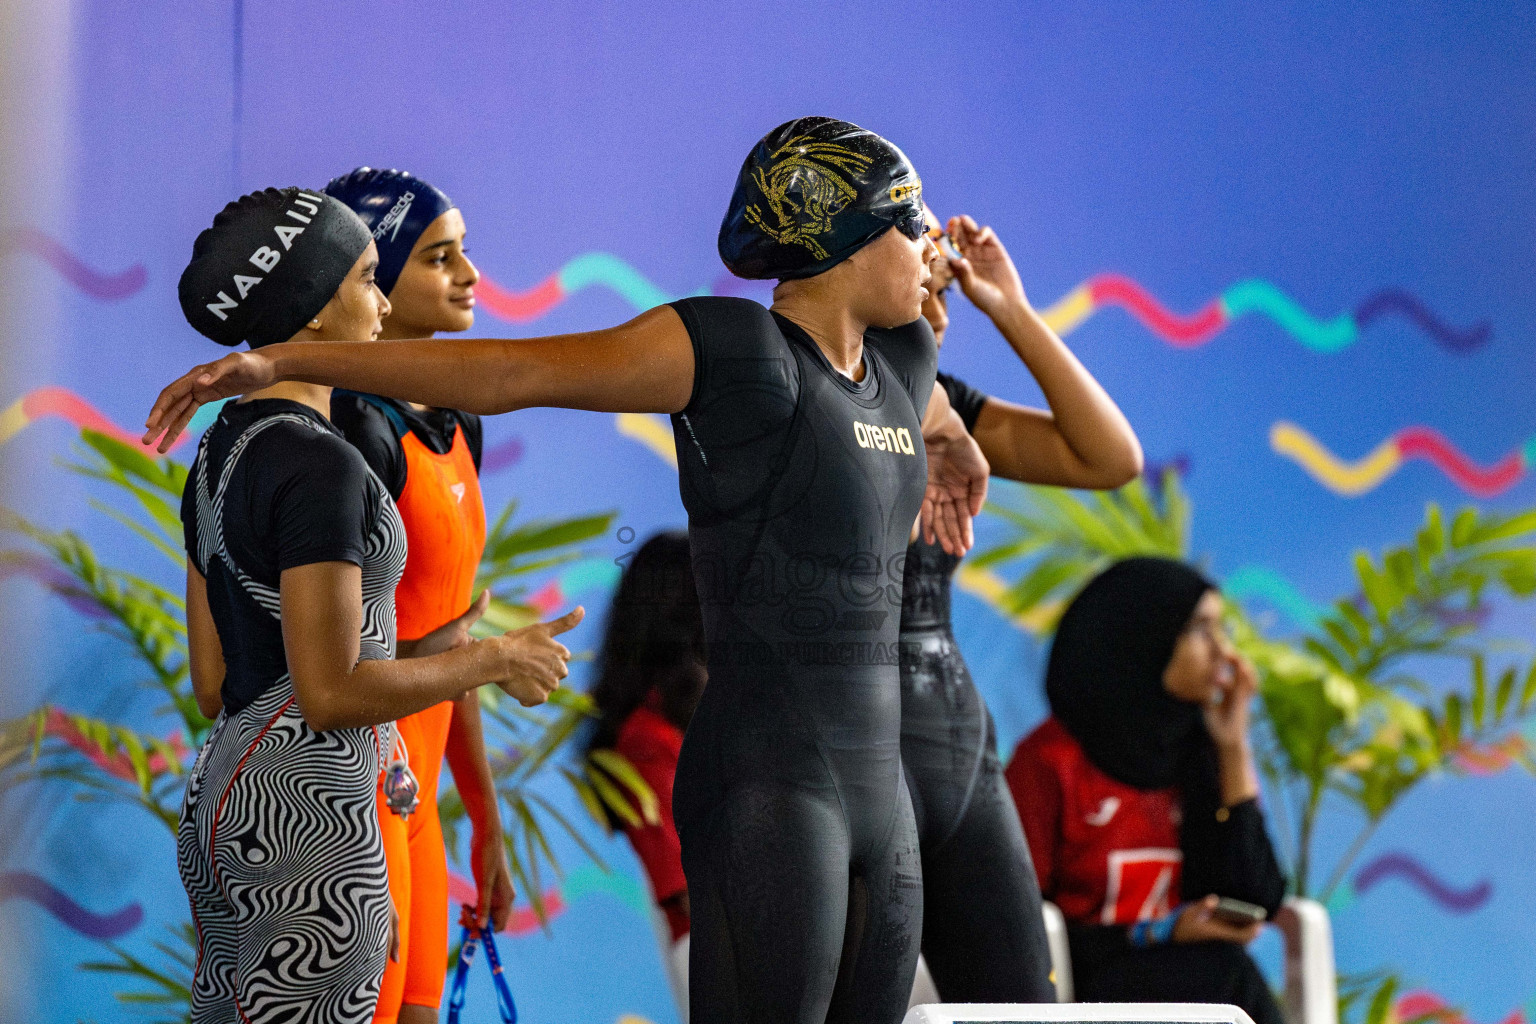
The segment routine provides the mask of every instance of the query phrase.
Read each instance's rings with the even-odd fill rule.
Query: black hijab
[[[1047,670],[1046,691],[1052,713],[1082,746],[1092,764],[1119,781],[1144,791],[1178,786],[1189,796],[1214,784],[1215,757],[1199,706],[1178,700],[1164,690],[1163,675],[1178,639],[1203,594],[1216,586],[1199,572],[1181,562],[1164,558],[1138,557],[1119,562],[1091,581],[1069,606],[1058,627]]]

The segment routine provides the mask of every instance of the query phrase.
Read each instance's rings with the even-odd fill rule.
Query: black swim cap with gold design
[[[878,135],[845,121],[822,117],[804,117],[782,124],[756,144],[742,167],[718,240],[719,256],[734,275],[750,279],[793,279],[810,277],[832,268],[894,226],[916,239],[923,231],[921,181],[900,149]]]

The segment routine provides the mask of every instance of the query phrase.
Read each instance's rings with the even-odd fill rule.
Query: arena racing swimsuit
[[[487,530],[478,475],[482,433],[479,417],[449,409],[421,409],[393,400],[338,389],[332,397],[332,420],[368,463],[398,505],[410,548],[396,595],[397,632],[403,640],[418,640],[468,609]],[[441,1000],[448,956],[448,879],[445,847],[436,798],[455,705],[446,701],[399,720],[400,747],[417,782],[419,804],[407,819],[389,809],[382,781],[376,795],[389,870],[391,896],[400,916],[401,958],[386,965],[374,1021],[393,1024],[403,1004],[437,1007]]]
[[[207,581],[208,602],[219,636],[226,669],[220,713],[189,774],[177,835],[178,864],[199,939],[189,1015],[193,1024],[226,1024],[279,1020],[296,1024],[362,1024],[372,1016],[387,955],[390,920],[385,858],[374,808],[380,757],[393,744],[393,725],[312,731],[303,718],[289,677],[282,635],[280,577],[283,570],[320,562],[349,561],[361,567],[362,613],[360,660],[393,658],[395,641],[394,593],[406,559],[405,535],[395,504],[358,453],[316,411],[296,402],[270,399],[228,404],[204,436],[187,480],[181,512],[188,556]]]
[[[911,989],[922,926],[922,885],[915,830],[900,759],[899,618],[903,554],[924,493],[927,468],[920,421],[932,393],[937,352],[927,321],[866,334],[861,382],[842,377],[801,327],[749,300],[707,296],[672,303],[689,331],[695,354],[694,393],[673,424],[709,662],[709,681],[683,742],[673,796],[691,909],[690,1000],[692,1024],[757,1021],[783,1024],[901,1021]]]
[[[944,1002],[1053,1002],[1055,998],[1041,908],[1041,898],[1024,833],[1002,774],[991,717],[969,674],[951,630],[951,578],[960,560],[919,538],[907,547],[901,628],[901,752],[921,847],[924,902],[922,952]],[[941,373],[938,380],[970,431],[987,396]]]

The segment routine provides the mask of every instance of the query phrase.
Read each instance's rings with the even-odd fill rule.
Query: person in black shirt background
[[[1045,889],[1067,916],[1076,996],[1088,1002],[1226,1002],[1242,1007],[1258,1024],[1281,1024],[1283,1017],[1262,975],[1243,947],[1258,935],[1259,923],[1224,920],[1216,910],[1221,896],[1251,904],[1272,919],[1287,889],[1265,826],[1250,735],[1250,708],[1257,689],[1256,671],[1235,649],[1224,628],[1222,596],[1211,581],[1192,567],[1166,558],[1140,557],[1119,561],[1090,582],[1066,609],[1052,644],[1045,689],[1053,715],[1019,745],[1006,769]]]

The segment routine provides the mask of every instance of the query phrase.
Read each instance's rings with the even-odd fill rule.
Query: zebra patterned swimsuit
[[[393,744],[393,725],[313,731],[299,709],[283,655],[278,583],[282,569],[323,561],[354,561],[362,570],[363,619],[360,659],[389,659],[395,654],[394,592],[407,556],[404,531],[394,503],[360,457],[317,413],[294,402],[261,400],[228,407],[204,438],[191,471],[182,510],[189,557],[203,573],[226,662],[222,710],[190,773],[178,830],[178,862],[199,937],[190,1019],[196,1024],[364,1022],[372,1018],[387,953],[390,914],[386,870],[375,804],[380,757]]]

